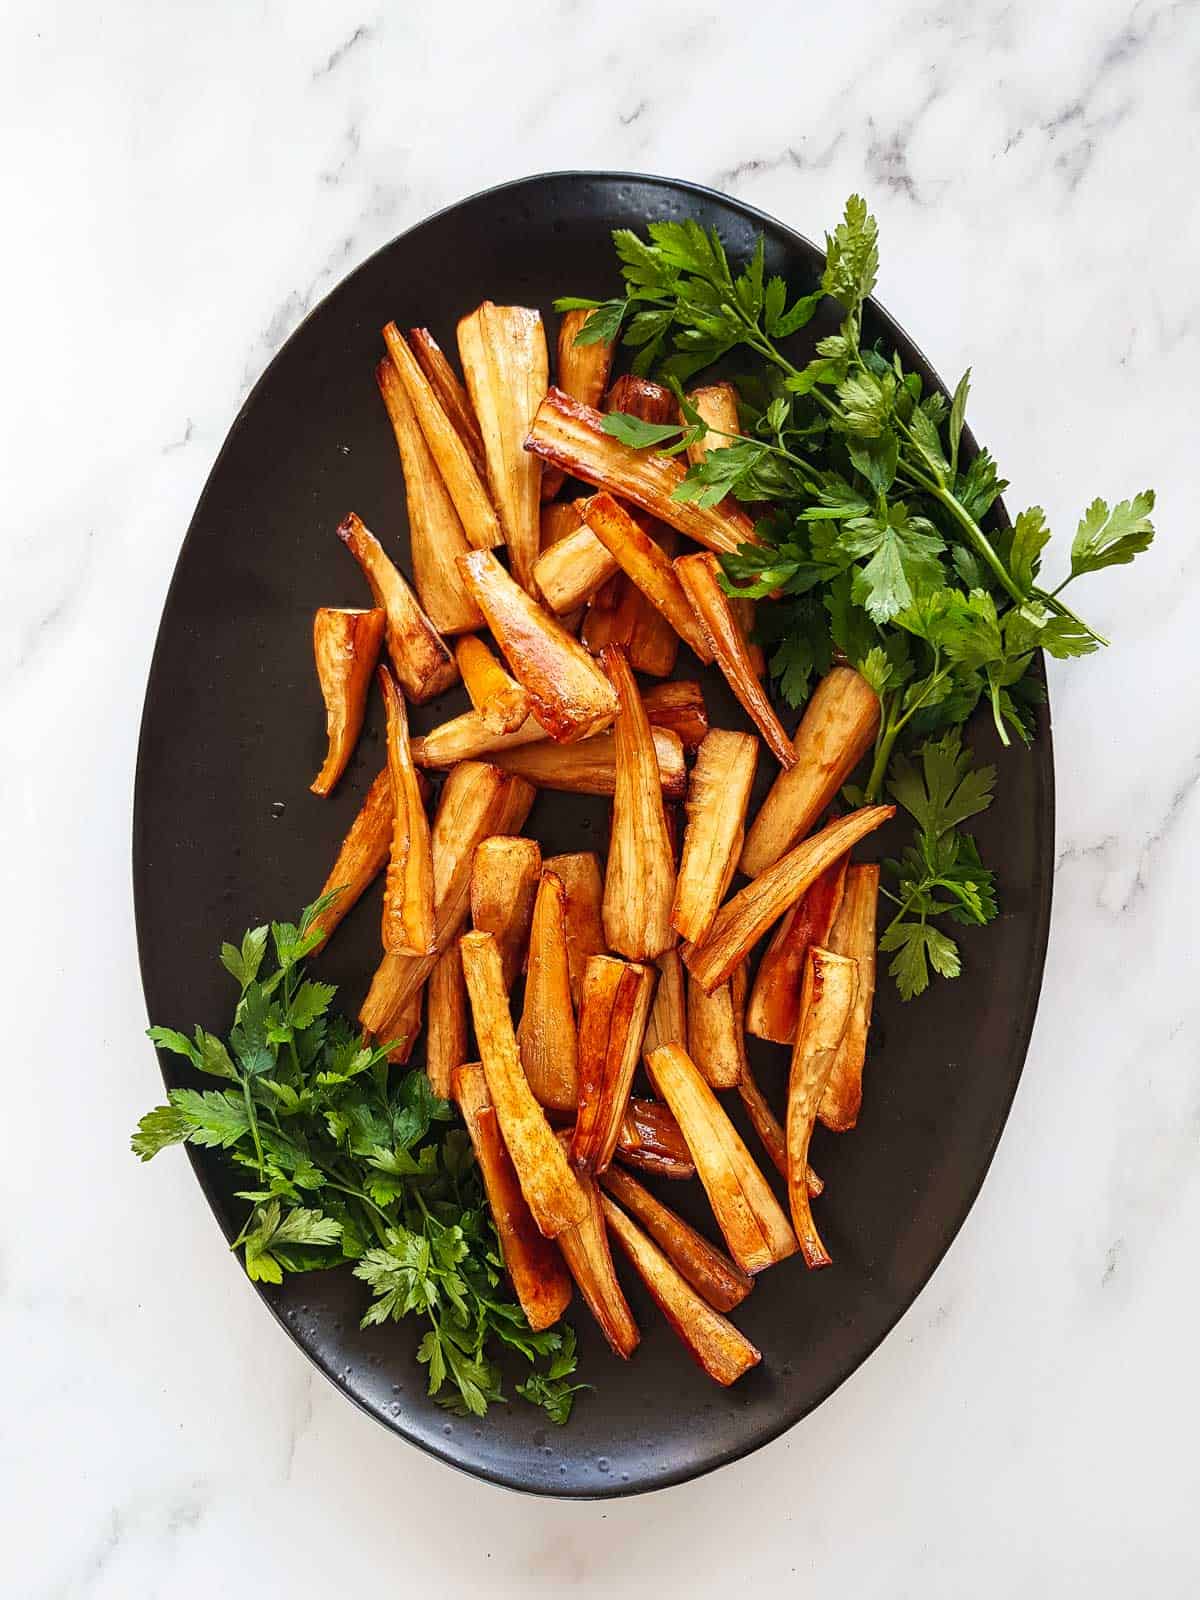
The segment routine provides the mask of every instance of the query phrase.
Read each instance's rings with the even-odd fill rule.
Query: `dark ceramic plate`
[[[214,955],[221,940],[267,918],[290,915],[316,892],[383,752],[377,706],[348,776],[330,801],[307,792],[323,752],[323,718],[311,657],[311,615],[319,604],[365,604],[364,584],[333,529],[354,508],[408,566],[404,497],[394,442],[372,378],[383,323],[427,324],[451,351],[457,317],[486,297],[540,307],[553,333],[552,298],[563,293],[610,295],[618,287],[609,229],[688,215],[719,228],[732,255],[742,257],[762,229],[769,267],[805,290],[816,281],[821,257],[806,239],[737,201],[681,182],[633,176],[566,173],[523,180],[464,201],[391,242],[340,285],[290,338],[248,398],[218,458],[185,540],[162,619],[140,735],[134,829],[134,877],[141,964],[149,1012],[156,1022],[225,1028],[231,995]],[[965,975],[904,1009],[890,980],[880,982],[863,1118],[851,1136],[816,1135],[813,1160],[829,1185],[818,1216],[835,1265],[810,1274],[795,1260],[765,1274],[735,1318],[765,1354],[761,1367],[727,1392],[710,1383],[686,1356],[637,1283],[629,1286],[644,1343],[628,1366],[611,1356],[583,1308],[576,1306],[581,1375],[594,1385],[563,1430],[523,1403],[494,1407],[484,1423],[455,1420],[426,1396],[413,1327],[359,1331],[365,1291],[345,1270],[291,1279],[262,1297],[311,1359],[356,1402],[398,1434],[471,1473],[528,1491],[578,1497],[628,1494],[682,1481],[742,1456],[804,1418],[873,1351],[916,1296],[961,1226],[989,1165],[1022,1068],[1036,1008],[1050,911],[1053,822],[1052,751],[1046,719],[1032,751],[1006,751],[998,799],[976,827],[984,857],[997,868],[1004,914],[988,931],[964,937]],[[378,958],[378,890],[344,924],[319,965],[355,1009]],[[601,844],[604,803],[547,793],[538,800],[528,827],[553,852]],[[241,1210],[219,1160],[202,1154],[195,1168],[221,1226],[231,1237]],[[937,381],[912,341],[877,307],[872,323],[928,381]],[[746,725],[719,677],[703,674],[714,724]],[[780,1106],[787,1053],[768,1044],[759,1050],[762,1079]],[[671,1185],[671,1201],[709,1228],[698,1185]],[[413,714],[419,730],[463,708],[458,693]],[[161,1062],[169,1084],[182,1080],[172,1057]],[[682,650],[680,675],[695,675],[696,663]],[[976,729],[977,745],[991,754],[987,729]]]

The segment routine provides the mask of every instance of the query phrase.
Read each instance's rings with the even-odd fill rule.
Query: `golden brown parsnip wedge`
[[[677,662],[680,636],[668,617],[635,585],[637,607],[628,648],[630,663],[637,671],[663,679],[669,678]],[[638,512],[639,526],[651,525],[648,536],[669,562],[679,552],[680,540],[675,531]]]
[[[524,1071],[535,1096],[542,1105],[558,1111],[575,1111],[578,1095],[576,1022],[572,1005],[566,928],[567,896],[563,882],[551,871],[543,870],[537,891],[529,937],[528,969],[522,1013],[517,1036]]]
[[[566,630],[516,583],[489,552],[479,550],[460,558],[460,566],[514,677],[528,690],[532,713],[554,739],[569,743],[607,726],[616,713],[616,696],[610,684],[586,650]]]
[[[654,969],[604,956],[592,956],[585,971],[578,1032],[578,1112],[571,1144],[571,1161],[577,1168],[594,1173],[602,1172],[611,1162],[629,1100],[651,1002],[655,977]]]
[[[672,924],[682,938],[695,944],[705,939],[734,874],[743,838],[745,817],[756,766],[758,742],[752,735],[716,728],[701,743],[690,778],[686,803],[687,821],[672,913]]]
[[[745,636],[719,583],[719,562],[709,551],[680,557],[675,563],[675,571],[711,643],[717,663],[737,698],[755,723],[771,751],[786,769],[796,760],[793,748],[756,674]]]
[[[666,1045],[649,1054],[647,1064],[652,1082],[671,1108],[681,1128],[714,1213],[733,1258],[744,1271],[753,1274],[797,1251],[797,1242],[788,1221],[729,1118],[687,1053],[677,1045]]]
[[[561,389],[573,398],[590,406],[599,406],[609,379],[615,343],[603,340],[583,345],[576,344],[576,338],[595,311],[582,309],[566,312],[560,324],[557,343],[556,382]],[[552,500],[562,486],[565,475],[556,468],[544,470],[541,490],[543,502]]]
[[[610,494],[601,491],[583,503],[583,513],[587,526],[640,591],[667,619],[673,629],[707,665],[713,660],[713,652],[708,637],[675,573],[671,560],[650,536]]]
[[[875,985],[876,941],[876,917],[880,868],[875,864],[853,864],[848,868],[841,906],[827,942],[829,950],[856,961],[858,981],[854,1003],[819,1106],[820,1121],[833,1131],[847,1131],[855,1125],[861,1105],[863,1073]]]
[[[407,715],[404,700],[389,670],[381,666],[378,676],[386,713],[387,762],[393,800],[393,830],[384,890],[382,936],[384,951],[393,954],[426,955],[434,949],[434,894],[430,828],[409,746]]]
[[[544,553],[555,544],[568,537],[583,525],[580,509],[583,499],[543,504],[540,514],[540,552]]]
[[[544,871],[555,875],[563,886],[565,895],[564,914],[564,930],[567,950],[571,999],[576,1011],[581,1003],[584,974],[590,957],[605,952],[602,916],[603,883],[598,856],[593,852],[579,852],[550,857],[544,861]]]
[[[463,935],[460,944],[464,974],[471,1005],[476,1037],[490,1095],[524,1195],[540,1231],[550,1239],[586,1217],[589,1203],[524,1075],[512,1025],[500,954],[491,934],[475,931]]]
[[[459,951],[456,943],[452,943],[435,962],[427,983],[426,1073],[433,1092],[444,1100],[452,1097],[454,1072],[466,1062],[468,1048],[467,1001]]]
[[[721,1089],[735,1088],[740,1081],[746,1062],[744,1017],[747,985],[746,963],[737,967],[729,980],[708,995],[696,981],[689,981],[687,997],[687,1052],[711,1087]]]
[[[653,960],[676,941],[669,917],[675,889],[675,866],[663,806],[663,796],[652,734],[631,669],[621,649],[610,646],[601,658],[619,698],[620,708],[615,727],[616,767],[612,825],[603,904],[604,929],[609,947],[633,960]]]
[[[640,1334],[614,1271],[599,1189],[590,1175],[580,1173],[577,1179],[587,1201],[587,1213],[583,1221],[559,1234],[557,1242],[579,1290],[613,1351],[625,1360],[631,1357],[640,1341]]]
[[[618,568],[617,562],[588,527],[579,527],[543,551],[534,566],[534,577],[536,588],[552,611],[559,616],[572,612],[593,596]]]
[[[500,521],[481,476],[476,469],[469,449],[440,402],[436,393],[395,324],[390,322],[382,332],[389,356],[397,370],[446,489],[457,511],[469,544],[474,548],[492,548],[505,542]]]
[[[747,1061],[737,1088],[748,1117],[772,1162],[783,1177],[787,1178],[787,1160],[786,1133],[757,1082]],[[810,1165],[807,1170],[807,1185],[811,1198],[820,1195],[824,1189],[823,1181]]]
[[[823,871],[780,924],[760,962],[746,1011],[746,1031],[781,1044],[793,1044],[800,1011],[803,974],[809,945],[826,946],[842,900],[848,860],[844,855]]]
[[[611,1166],[600,1178],[601,1187],[610,1194],[636,1219],[682,1275],[715,1310],[728,1312],[746,1298],[753,1286],[753,1280],[739,1268],[721,1251],[651,1194],[639,1181],[617,1166]]]
[[[626,373],[616,378],[603,401],[603,410],[607,413],[623,413],[651,423],[668,423],[675,416],[675,403],[672,391],[665,386],[647,378],[633,373]]]
[[[759,938],[806,892],[818,875],[856,843],[894,816],[894,806],[866,806],[835,820],[799,844],[727,902],[718,913],[702,946],[684,948],[684,960],[691,973],[709,992],[727,979],[737,965],[748,955]]]
[[[475,851],[470,884],[471,925],[477,930],[492,933],[501,956],[505,988],[509,991],[522,968],[542,865],[540,848],[536,840],[514,836],[493,836],[480,843]]]
[[[513,573],[523,588],[532,591],[533,571],[540,544],[539,508],[542,462],[523,448],[533,418],[548,389],[549,373],[547,346],[540,312],[525,307],[496,305],[486,300],[475,311],[460,320],[457,331],[459,352],[466,383],[483,439],[490,491],[508,547]]]
[[[695,680],[674,680],[647,688],[642,695],[643,703],[652,726],[669,728],[679,736],[686,751],[695,752],[710,731],[702,688]]]
[[[421,766],[433,768],[451,768],[461,761],[490,758],[494,752],[549,739],[545,729],[531,715],[511,733],[499,734],[489,728],[481,714],[473,708],[439,725],[412,742],[414,760]]]
[[[615,795],[618,762],[616,734],[602,733],[572,745],[563,745],[547,740],[495,749],[489,758],[506,770],[520,775],[540,787],[568,792],[601,795]],[[658,770],[658,781],[664,798],[682,798],[688,779],[682,746],[677,736],[666,729],[654,728],[651,732],[652,747]]]
[[[412,353],[434,392],[441,407],[464,443],[477,473],[483,482],[486,478],[486,459],[479,425],[466,390],[430,331],[425,328],[408,329],[408,342]]]
[[[540,742],[558,748],[533,716],[508,735],[490,732],[479,713],[472,709],[412,740],[413,758],[420,767],[449,768],[461,761],[492,757],[497,753]],[[653,728],[664,792],[676,797],[683,794],[688,779],[682,753],[686,743],[673,725],[689,714],[671,700],[658,701],[651,689],[642,700]],[[614,779],[612,735],[596,735],[586,743],[594,746],[582,763],[583,769],[594,766],[601,771],[598,787],[581,791],[611,794]],[[658,687],[694,689],[699,686],[669,684]],[[552,763],[556,758],[550,753],[546,758]]]
[[[572,1298],[572,1281],[557,1246],[539,1231],[523,1194],[488,1091],[484,1069],[478,1062],[461,1066],[454,1072],[453,1093],[463,1115],[482,1178],[491,1214],[500,1241],[504,1263],[530,1327],[536,1331],[552,1326],[562,1316]]]
[[[421,704],[445,691],[457,679],[457,668],[447,645],[418,602],[416,596],[381,547],[377,539],[354,513],[338,525],[337,534],[359,563],[378,606],[386,612],[385,636],[390,659],[408,700]]]
[[[616,644],[628,649],[631,644],[645,604],[644,597],[623,573],[619,572],[593,596],[587,609],[580,637],[591,654],[597,657],[606,646]]]
[[[442,788],[431,832],[435,909],[435,943],[439,952],[455,939],[467,916],[473,860],[477,844],[494,834],[506,834],[523,826],[537,792],[531,786],[489,764],[463,761],[450,772]],[[437,958],[435,954],[419,957],[386,955],[376,972],[358,1017],[365,1030],[377,1037],[387,1037],[390,1022],[429,975]],[[391,815],[389,787],[389,836]]]
[[[470,547],[455,505],[446,489],[396,369],[388,358],[377,365],[376,380],[389,415],[400,455],[405,482],[413,577],[420,600],[432,622],[445,635],[481,628],[483,619],[456,566],[457,557]]]
[[[618,1139],[617,1157],[626,1165],[665,1178],[686,1180],[695,1177],[695,1165],[678,1124],[668,1106],[659,1101],[631,1097]]]
[[[643,1051],[647,1052],[665,1043],[687,1044],[687,1016],[682,963],[678,951],[673,948],[660,955],[656,963],[659,974],[650,1015],[643,1040]]]
[[[687,454],[690,465],[704,462],[711,450],[725,447],[741,433],[737,391],[731,382],[721,382],[696,388],[689,393],[688,399],[711,430],[699,441],[688,445]]]
[[[420,985],[407,1001],[387,1031],[386,1038],[396,1040],[386,1055],[389,1063],[403,1065],[409,1062],[420,1033],[424,999],[424,988]]]
[[[375,778],[339,850],[337,857],[321,890],[321,896],[337,890],[336,898],[314,919],[313,928],[320,928],[325,942],[383,868],[390,851],[393,827],[393,810],[390,778],[386,766]]]
[[[788,1190],[792,1219],[805,1262],[811,1268],[828,1265],[831,1259],[820,1237],[812,1215],[806,1178],[810,1139],[824,1090],[853,1006],[857,982],[857,965],[853,960],[810,945],[804,975],[801,1015],[789,1075],[787,1119]]]
[[[754,878],[771,866],[802,837],[809,832],[873,742],[879,725],[879,701],[874,691],[860,674],[848,667],[834,667],[817,686],[805,710],[793,742],[796,763],[778,776],[747,833],[740,865],[745,874]]]
[[[314,615],[313,633],[314,653],[319,684],[326,710],[327,754],[321,769],[309,789],[322,797],[330,793],[344,772],[362,728],[371,675],[375,667],[383,637],[386,615],[382,609],[362,610],[319,608]]]
[[[602,414],[575,401],[553,386],[539,407],[525,447],[568,474],[636,504],[696,542],[719,552],[734,552],[743,543],[758,543],[752,520],[739,507],[727,501],[716,507],[701,508],[693,502],[680,502],[671,498],[687,470],[677,459],[628,446],[604,432]]]
[[[761,1360],[761,1353],[743,1334],[692,1287],[677,1268],[611,1199],[604,1197],[605,1220],[672,1327],[697,1364],[716,1382],[728,1387]]]
[[[455,655],[464,686],[485,727],[497,734],[510,734],[521,728],[529,717],[529,702],[527,692],[507,672],[482,640],[472,635],[461,639],[456,646]]]

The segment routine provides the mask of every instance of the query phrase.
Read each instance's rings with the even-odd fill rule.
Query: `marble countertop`
[[[1194,197],[1200,126],[1200,8],[1179,3],[856,0],[831,8],[761,1],[747,8],[530,0],[513,22],[502,7],[352,8],[343,3],[41,5],[15,0],[0,61],[5,111],[4,379],[0,392],[4,628],[0,630],[0,706],[11,753],[0,787],[9,1030],[1,1163],[0,1338],[6,1381],[0,1507],[7,1593],[24,1597],[326,1596],[378,1588],[450,1595],[720,1595],[758,1585],[853,1596],[1124,1595],[1134,1583],[1173,1597],[1200,1588],[1194,1461],[1184,1430],[1197,1405],[1200,1090],[1194,944],[1200,695],[1190,660],[1196,375],[1200,353],[1200,212]],[[742,1464],[650,1499],[579,1506],[523,1500],[455,1474],[389,1436],[345,1402],[286,1340],[233,1266],[183,1159],[136,1168],[126,1136],[158,1087],[135,960],[128,851],[136,731],[158,615],[186,523],[230,421],[264,365],[305,312],[367,253],[430,211],[504,178],[570,166],[667,172],[719,187],[815,233],[855,187],[871,197],[886,239],[881,297],[946,374],[974,365],[973,422],[1013,482],[1012,502],[1040,501],[1061,528],[1094,496],[1160,490],[1157,550],[1091,588],[1088,615],[1118,643],[1104,658],[1050,668],[1059,784],[1055,914],[1040,1015],[1016,1105],[983,1194],[935,1277],[882,1349],[805,1424]]]

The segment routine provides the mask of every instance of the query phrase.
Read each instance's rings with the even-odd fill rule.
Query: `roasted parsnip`
[[[393,810],[390,775],[385,767],[375,778],[339,850],[337,857],[321,891],[321,896],[338,891],[334,900],[314,919],[313,928],[321,930],[323,944],[370,885],[386,863],[390,851],[393,827]]]
[[[643,596],[624,574],[619,571],[598,590],[589,603],[580,635],[582,641],[592,655],[598,656],[606,646],[616,644],[628,649],[632,642],[645,602]]]
[[[568,474],[636,504],[696,542],[718,552],[735,552],[741,543],[758,543],[752,520],[739,507],[727,501],[713,508],[672,499],[687,469],[676,459],[625,445],[604,431],[602,414],[552,387],[538,409],[525,447]]]
[[[591,851],[552,856],[545,860],[543,870],[556,876],[564,888],[564,932],[567,952],[571,1001],[577,1012],[581,1002],[584,976],[588,960],[606,950],[602,922],[603,884],[598,856]]]
[[[856,961],[810,945],[804,973],[801,1013],[789,1076],[787,1119],[788,1193],[793,1223],[806,1264],[811,1268],[828,1265],[831,1259],[820,1237],[812,1215],[806,1178],[810,1139],[822,1097],[853,1006],[857,982]]]
[[[459,640],[454,651],[464,687],[473,705],[488,730],[498,734],[510,734],[521,728],[529,716],[529,698],[524,688],[509,676],[495,656],[481,639],[472,635]]]
[[[427,983],[426,1073],[433,1092],[443,1099],[450,1099],[453,1091],[453,1074],[467,1061],[468,1045],[467,1004],[465,985],[457,943],[451,943],[434,964]]]
[[[572,1297],[572,1281],[557,1246],[539,1231],[523,1194],[513,1162],[506,1147],[481,1064],[473,1063],[456,1068],[452,1091],[462,1113],[482,1177],[491,1215],[500,1241],[505,1267],[530,1327],[536,1331],[552,1326],[563,1315]]]
[[[746,966],[744,962],[735,969],[729,980],[709,994],[694,980],[689,981],[687,995],[687,1052],[710,1086],[720,1089],[737,1087],[746,1064],[745,1033],[744,1019],[747,983]]]
[[[427,444],[398,373],[390,359],[383,360],[376,368],[377,382],[391,421],[404,473],[414,586],[430,619],[443,634],[459,633],[482,627],[482,617],[456,565],[457,557],[470,548],[462,523]]]
[[[652,997],[655,974],[651,968],[605,956],[592,956],[585,971],[578,1034],[578,1107],[570,1154],[575,1167],[594,1173],[602,1172],[611,1162],[626,1111]]]
[[[746,1011],[746,1029],[752,1034],[784,1045],[793,1043],[799,1017],[804,966],[809,945],[826,946],[842,900],[848,859],[844,856],[823,871],[780,924],[760,962]]]
[[[385,635],[390,659],[407,698],[415,703],[422,703],[444,692],[457,678],[457,668],[447,645],[417,601],[416,596],[381,547],[377,539],[354,513],[341,522],[336,533],[359,563],[378,606],[386,612]]]
[[[613,1351],[625,1360],[631,1357],[640,1341],[640,1334],[614,1270],[599,1190],[593,1179],[586,1173],[580,1173],[578,1182],[587,1204],[586,1215],[581,1223],[563,1230],[558,1236],[557,1242],[580,1292]]]
[[[772,865],[813,827],[872,743],[879,725],[879,701],[873,689],[859,673],[848,667],[835,667],[819,682],[808,704],[793,740],[795,764],[777,777],[746,835],[740,866],[746,876],[756,877]]]
[[[616,767],[612,826],[603,905],[604,928],[609,948],[635,960],[652,960],[673,945],[675,937],[670,918],[675,889],[675,866],[663,808],[663,794],[652,735],[630,666],[620,648],[612,647],[603,652],[602,662],[618,695],[620,708],[615,727]]]
[[[408,329],[408,342],[412,353],[434,392],[441,407],[464,443],[481,481],[486,479],[486,463],[482,435],[468,394],[431,332],[425,328]]]
[[[786,769],[796,761],[795,752],[756,673],[744,633],[719,582],[719,562],[709,551],[680,557],[675,563],[675,571],[710,641],[717,663],[737,698],[756,725],[771,751]]]
[[[676,1116],[717,1220],[734,1260],[745,1272],[753,1274],[797,1251],[797,1240],[770,1188],[715,1095],[685,1051],[677,1045],[665,1045],[650,1053],[647,1063],[651,1079]]]
[[[508,733],[500,734],[489,728],[480,712],[473,708],[439,725],[412,742],[414,759],[419,765],[432,768],[451,768],[460,761],[490,758],[494,752],[549,739],[545,729],[531,716],[527,717],[520,727]]]
[[[609,493],[601,492],[585,501],[582,510],[587,526],[637,588],[668,621],[676,633],[690,646],[701,661],[707,664],[713,660],[713,650],[707,634],[675,573],[671,560],[654,540]]]
[[[688,444],[687,451],[689,463],[694,465],[704,461],[711,450],[723,448],[741,433],[737,391],[732,383],[721,382],[693,389],[686,397],[710,429],[701,440]]]
[[[314,653],[319,684],[326,710],[327,752],[322,768],[310,787],[311,792],[324,796],[330,793],[344,772],[362,728],[371,676],[377,662],[387,617],[383,609],[363,610],[319,608],[314,615],[313,633]]]
[[[860,840],[894,815],[895,806],[868,806],[837,819],[797,845],[768,869],[749,883],[720,909],[702,945],[685,947],[684,960],[691,973],[709,992],[728,977],[772,924],[803,895],[823,870]]]
[[[387,763],[393,800],[393,830],[384,890],[382,937],[384,950],[391,954],[426,955],[434,949],[434,886],[430,828],[410,750],[405,703],[390,672],[381,666],[378,676],[386,713]]]
[[[676,1119],[668,1106],[659,1101],[631,1097],[618,1139],[618,1157],[624,1164],[664,1178],[687,1180],[695,1176],[695,1165]]]
[[[524,1195],[540,1231],[551,1238],[586,1218],[589,1202],[525,1079],[512,1026],[500,955],[491,933],[474,931],[463,935],[460,942],[464,975],[471,1005],[476,1037],[490,1095]]]
[[[459,351],[466,383],[483,439],[490,491],[508,547],[513,573],[524,589],[531,590],[540,540],[539,512],[542,462],[523,448],[533,418],[548,389],[549,373],[547,346],[540,313],[525,307],[496,305],[485,300],[474,312],[460,320],[457,331]]]
[[[582,525],[582,517],[579,509],[583,502],[581,498],[575,500],[543,504],[540,513],[540,552],[544,553],[554,545],[577,531]]]
[[[479,843],[475,851],[470,882],[470,904],[473,929],[493,934],[501,957],[505,989],[509,991],[522,968],[542,867],[540,847],[535,840],[514,836],[493,836]]]
[[[743,842],[745,817],[756,766],[758,742],[752,735],[717,728],[708,734],[700,745],[689,782],[686,804],[687,821],[672,913],[672,925],[683,939],[696,944],[705,938],[732,879]]]
[[[395,1041],[388,1051],[387,1060],[393,1064],[406,1065],[410,1060],[419,1036],[422,1020],[424,993],[423,987],[418,987],[395,1018],[386,1033],[386,1039]]]
[[[747,1060],[737,1088],[749,1119],[772,1162],[783,1177],[787,1178],[787,1156],[786,1133],[758,1084]],[[809,1195],[814,1198],[823,1192],[824,1182],[809,1164],[806,1175]]]
[[[586,650],[514,581],[489,551],[476,550],[460,558],[460,566],[513,675],[528,691],[532,713],[554,739],[569,743],[607,726],[616,713],[616,696],[610,684]]]
[[[528,969],[522,1013],[517,1036],[524,1071],[535,1097],[543,1105],[557,1111],[574,1111],[578,1097],[577,1044],[575,1017],[572,1006],[566,925],[567,893],[561,880],[551,871],[543,870],[537,891],[529,937]]]
[[[731,1310],[746,1298],[753,1286],[753,1279],[743,1272],[722,1252],[654,1196],[637,1180],[617,1166],[611,1166],[600,1178],[601,1187],[615,1198],[636,1219],[684,1277],[714,1309],[725,1312]]]
[[[648,1052],[662,1044],[670,1043],[687,1044],[687,1017],[683,971],[678,949],[667,950],[657,958],[658,976],[653,1003],[644,1036],[643,1051]]]
[[[543,787],[554,787],[576,792],[611,794],[615,780],[615,749],[611,734],[598,734],[583,742],[587,753],[577,754],[581,746],[562,746],[549,739],[545,729],[531,716],[513,733],[497,734],[490,731],[474,708],[411,741],[414,760],[421,767],[449,768],[461,761],[483,758],[494,759],[528,745],[541,744],[548,748],[528,758]],[[653,734],[664,794],[676,798],[685,792],[687,776],[681,739],[669,724],[676,718],[673,709],[644,701]]]
[[[686,751],[696,751],[710,730],[701,684],[690,680],[676,680],[649,687],[642,694],[643,703],[652,726],[668,728],[678,735]]]
[[[874,864],[854,864],[848,868],[841,906],[826,945],[833,953],[853,959],[857,964],[857,985],[854,1003],[820,1103],[819,1114],[822,1124],[835,1131],[846,1131],[855,1126],[862,1101],[862,1081],[875,984],[876,942],[876,917],[880,868]]]
[[[617,782],[618,759],[616,734],[603,733],[571,745],[561,745],[549,740],[510,746],[492,751],[490,759],[505,770],[518,774],[539,787],[576,793],[614,796]],[[677,736],[666,729],[652,728],[651,747],[658,771],[657,782],[665,799],[682,797],[686,787],[687,773],[682,746]]]
[[[635,585],[638,603],[628,647],[629,659],[635,670],[662,679],[669,678],[677,662],[680,636],[670,619]],[[647,533],[651,545],[662,553],[665,560],[670,561],[677,555],[680,545],[679,537],[674,530],[639,513],[637,525],[654,524]]]
[[[430,451],[460,518],[467,539],[472,548],[491,548],[505,542],[500,522],[481,475],[473,463],[470,450],[440,402],[436,393],[395,323],[389,323],[383,330],[385,345],[400,377]]]
[[[604,1218],[672,1327],[698,1365],[717,1382],[728,1387],[761,1360],[761,1353],[740,1331],[695,1291],[675,1266],[611,1199],[604,1197]]]
[[[558,386],[571,397],[590,406],[598,406],[608,382],[614,351],[614,342],[606,340],[580,345],[575,342],[587,321],[595,314],[592,310],[582,309],[564,313],[558,332],[556,374]],[[542,495],[543,501],[553,499],[563,484],[564,473],[551,467],[543,473]]]
[[[536,588],[552,611],[558,616],[571,613],[594,595],[618,569],[617,562],[589,527],[582,526],[542,551],[532,569]]]

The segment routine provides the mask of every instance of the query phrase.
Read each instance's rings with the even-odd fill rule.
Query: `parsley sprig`
[[[137,1124],[131,1147],[143,1161],[180,1142],[223,1151],[247,1184],[237,1194],[251,1206],[233,1247],[242,1249],[250,1279],[278,1285],[285,1275],[349,1264],[374,1296],[362,1320],[365,1327],[415,1315],[429,1323],[418,1350],[432,1395],[458,1414],[481,1415],[504,1396],[496,1352],[503,1346],[520,1352],[534,1369],[516,1392],[565,1424],[578,1386],[568,1381],[575,1368],[575,1334],[567,1325],[535,1332],[503,1288],[503,1261],[468,1137],[451,1106],[433,1095],[424,1071],[390,1069],[387,1054],[398,1041],[366,1046],[347,1018],[330,1011],[336,987],[306,978],[303,962],[322,940],[315,920],[332,895],[306,907],[297,922],[251,928],[238,945],[223,944],[219,957],[240,990],[227,1041],[197,1026],[192,1035],[153,1026],[148,1035],[159,1047],[182,1056],[199,1072],[224,1081],[221,1089],[176,1088]],[[274,970],[263,973],[269,942],[275,954]]]

